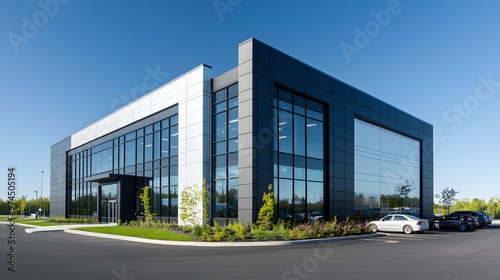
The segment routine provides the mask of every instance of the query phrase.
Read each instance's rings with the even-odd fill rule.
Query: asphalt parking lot
[[[17,231],[16,273],[9,272],[5,261],[0,264],[0,279],[110,279],[114,280],[165,279],[362,279],[439,279],[444,280],[473,279],[497,279],[500,272],[498,261],[500,257],[500,225],[493,225],[482,229],[469,232],[447,231],[433,231],[410,235],[391,233],[381,237],[325,243],[268,247],[239,247],[211,248],[180,246],[171,246],[148,244],[55,232],[28,234],[21,230]],[[6,257],[7,251],[6,232],[3,228],[0,232],[0,254]]]

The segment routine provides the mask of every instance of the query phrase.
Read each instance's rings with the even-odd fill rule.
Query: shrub
[[[219,241],[223,240],[223,238],[227,235],[227,231],[226,227],[222,227],[221,225],[214,221],[214,225],[212,229],[214,233],[214,237],[213,237],[215,241]]]
[[[228,225],[229,230],[234,234],[234,237],[242,240],[246,239],[248,237],[250,230],[249,225],[243,222],[230,221]]]
[[[272,184],[269,184],[268,187],[269,192],[267,193],[264,192],[263,197],[262,199],[264,203],[260,209],[259,210],[258,217],[256,223],[261,229],[266,230],[271,230],[271,228],[273,224],[274,215],[274,211],[276,203],[276,201],[274,197],[274,192],[272,191],[273,187]]]

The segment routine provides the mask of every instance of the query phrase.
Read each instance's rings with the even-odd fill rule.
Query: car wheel
[[[377,225],[374,224],[370,224],[369,229],[370,231],[374,233],[378,231],[378,229]]]
[[[405,234],[409,234],[413,232],[413,230],[411,226],[410,225],[406,225],[403,227],[403,231]]]
[[[465,223],[460,223],[459,225],[459,229],[460,231],[464,231],[468,229],[468,225]]]
[[[440,224],[436,222],[437,223],[433,223],[432,225],[432,229],[437,230],[441,229],[440,228]]]

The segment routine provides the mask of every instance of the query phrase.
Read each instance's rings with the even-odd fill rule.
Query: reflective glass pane
[[[113,149],[111,148],[104,150],[100,153],[102,153],[102,172],[104,172],[109,171],[113,169]]]
[[[364,147],[371,150],[380,151],[380,130],[379,128],[365,122],[359,120],[355,120],[355,145]]]
[[[170,185],[177,185],[178,183],[178,166],[171,166],[170,169]]]
[[[218,113],[226,110],[227,109],[227,105],[225,100],[224,102],[219,103],[214,106],[215,108],[215,113]]]
[[[161,211],[160,215],[163,216],[169,216],[169,187],[162,187],[161,190]]]
[[[136,163],[136,157],[135,159],[136,153],[136,141],[134,140],[125,143],[125,166],[129,166],[137,164]]]
[[[170,126],[173,126],[177,124],[178,122],[178,115],[173,115],[175,116],[171,116],[170,119]]]
[[[381,130],[380,133],[380,137],[381,147],[380,147],[382,154],[387,154],[390,156],[396,156],[397,158],[401,158],[402,154],[402,140],[401,135],[385,130]]]
[[[237,138],[233,138],[233,139],[228,140],[228,152],[233,152],[238,151],[238,140]]]
[[[227,217],[227,191],[226,180],[219,180],[215,182],[215,213],[214,217]]]
[[[292,127],[293,120],[292,113],[280,110],[279,113],[278,130],[279,152],[293,153],[292,140],[292,131],[293,125]]]
[[[235,97],[228,100],[228,108],[232,108],[238,106],[238,97]]]
[[[151,134],[153,131],[153,126],[151,125],[149,125],[145,127],[144,130],[145,130],[144,134]]]
[[[170,129],[170,156],[174,156],[178,155],[178,126],[176,125],[177,126],[172,126]]]
[[[222,155],[220,156],[216,156],[215,159],[215,178],[217,179],[226,178],[227,174],[226,173],[226,155]]]
[[[153,158],[154,160],[159,159],[161,154],[160,147],[161,140],[160,133],[159,131],[158,131],[154,133],[153,146]]]
[[[237,109],[232,109],[228,111],[228,133],[227,137],[229,138],[233,138],[238,136],[238,109],[236,108]]]
[[[294,218],[296,219],[300,219],[305,218],[306,212],[306,188],[305,181],[301,181],[295,180],[294,183]]]
[[[290,102],[282,101],[284,100],[279,100],[279,108],[282,109],[289,111],[292,111],[293,110],[293,106]]]
[[[161,139],[161,157],[164,158],[169,156],[169,145],[170,147],[169,140],[169,128],[162,130]]]
[[[307,115],[308,117],[316,119],[322,121],[323,119],[323,114],[316,111],[310,110],[312,109],[307,109]]]
[[[279,177],[284,178],[293,178],[293,156],[290,154],[279,154]]]
[[[230,153],[232,154],[228,154],[228,176],[229,178],[234,177],[238,177],[238,154],[236,153]]]
[[[322,181],[324,180],[323,171],[323,161],[321,160],[311,158],[307,158],[307,180],[310,181],[310,180],[317,181]]]
[[[234,84],[228,87],[228,98],[234,97],[238,95],[238,84],[236,84],[238,83]]]
[[[322,159],[324,158],[323,145],[324,147],[323,138],[324,140],[323,129],[323,123],[319,121],[308,118],[306,121],[307,147],[307,156]]]
[[[227,134],[226,127],[227,129],[226,117],[226,113],[224,112],[222,113],[220,113],[215,116],[215,141],[218,141],[227,139]]]
[[[144,137],[140,137],[136,139],[137,145],[136,150],[137,152],[137,163],[143,163],[144,161]]]
[[[278,210],[278,218],[283,219],[292,218],[293,210],[293,206],[292,201],[293,191],[292,180],[280,179],[279,182],[279,186],[278,193],[279,191]]]
[[[323,214],[323,183],[321,182],[307,182],[307,197],[308,205],[307,203],[308,215],[311,216],[322,216]]]
[[[153,144],[153,135],[149,134],[145,136],[144,141],[144,161],[147,162],[152,160]]]
[[[171,186],[170,189],[170,206],[171,204],[170,211],[170,217],[177,217],[178,215],[178,186]]]
[[[294,178],[297,179],[305,180],[306,178],[306,164],[305,159],[304,157],[296,156],[294,158]]]
[[[227,93],[226,88],[223,89],[218,91],[214,93],[215,98],[214,99],[214,103],[217,103],[226,99],[227,99]]]
[[[92,156],[92,174],[96,174],[102,172],[102,156],[100,152],[96,153],[95,152]],[[75,163],[75,169],[74,174],[76,177],[76,165]]]
[[[238,179],[229,179],[228,182],[228,217],[231,218],[237,218],[238,216]]]
[[[161,172],[161,183],[160,181],[161,186],[168,186],[169,184],[169,168],[167,167],[162,167]]]
[[[306,145],[305,139],[306,135],[306,129],[305,120],[304,116],[294,115],[294,132],[293,130],[294,138],[293,144],[294,146],[294,154],[296,155],[300,155],[304,156],[305,155]]]
[[[226,141],[222,141],[215,144],[215,154],[223,154],[227,152],[226,149]]]

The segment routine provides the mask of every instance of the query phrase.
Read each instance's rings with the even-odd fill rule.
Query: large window
[[[306,218],[312,218],[316,216],[323,216],[324,200],[324,167],[325,163],[324,150],[324,116],[322,104],[278,88],[278,98],[274,99],[274,159],[274,190],[277,201],[277,217],[282,219],[293,218],[297,219]]]
[[[144,179],[138,180],[136,193],[140,193],[140,189],[146,185],[151,187],[151,196],[152,211],[159,216],[177,217],[178,207],[178,117],[174,115],[161,121],[156,122],[114,139],[77,153],[73,153],[68,159],[71,166],[69,175],[68,190],[69,212],[71,216],[79,217],[84,216],[91,216],[93,212],[97,210],[98,183],[85,182],[85,178],[101,173],[108,173],[132,175]],[[137,197],[137,213],[141,212],[139,198]]]
[[[378,217],[392,212],[412,214],[416,216],[420,216],[420,142],[402,135],[360,120],[356,119],[355,124],[355,214],[357,218],[365,218]]]
[[[218,91],[213,94],[213,121],[214,125],[213,142],[213,170],[214,178],[212,191],[214,210],[214,218],[237,218],[238,206],[238,128],[239,121],[238,116],[238,85],[234,84]]]

